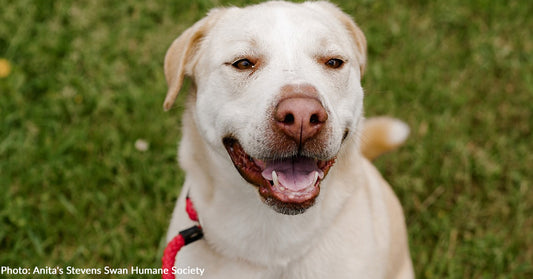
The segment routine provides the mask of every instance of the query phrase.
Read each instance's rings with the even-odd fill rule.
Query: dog
[[[167,237],[168,242],[180,231],[194,224],[185,213],[186,196],[190,197],[196,209],[205,238],[181,249],[174,265],[179,268],[202,267],[207,278],[311,279],[316,278],[414,278],[402,208],[392,190],[369,160],[400,145],[407,137],[409,129],[403,122],[389,118],[372,118],[364,120],[362,79],[366,63],[366,40],[364,34],[349,16],[329,2],[294,3],[273,1],[241,8],[235,7],[213,9],[206,16],[184,32],[172,43],[165,56],[164,69],[168,90],[163,106],[165,110],[171,109],[186,77],[190,78],[193,84],[182,118],[182,137],[179,149],[179,162],[185,173],[185,181],[173,213]]]

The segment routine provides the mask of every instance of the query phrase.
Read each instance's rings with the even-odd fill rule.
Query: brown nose
[[[279,102],[274,112],[274,119],[278,128],[285,134],[299,144],[303,144],[309,139],[315,136],[322,128],[329,116],[317,98],[309,97],[294,97],[285,99]]]

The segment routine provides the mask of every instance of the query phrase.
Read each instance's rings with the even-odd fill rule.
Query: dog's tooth
[[[281,186],[279,183],[278,177],[276,172],[274,171],[272,171],[272,177],[274,185],[274,186],[279,188],[279,190],[284,191],[286,190],[285,187]]]
[[[319,175],[317,171],[316,172],[315,170],[314,175],[313,185],[317,182]]]
[[[272,177],[274,185],[274,186],[278,187],[276,186],[279,186],[279,183],[277,174],[274,169],[272,172]]]

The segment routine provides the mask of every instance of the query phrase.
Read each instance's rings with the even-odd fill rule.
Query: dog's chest
[[[374,233],[370,218],[356,218],[357,216],[342,216],[349,220],[360,219],[368,221],[363,223],[351,222],[340,222],[344,225],[330,226],[324,236],[312,242],[310,247],[303,254],[293,249],[294,255],[301,254],[288,262],[284,262],[278,259],[272,259],[269,267],[257,264],[253,264],[247,258],[239,259],[224,256],[212,249],[225,249],[215,242],[208,245],[205,239],[183,249],[178,256],[176,265],[183,268],[199,266],[205,270],[207,278],[241,278],[274,279],[294,279],[303,278],[307,279],[322,278],[383,278],[383,270],[382,265],[385,260]],[[365,205],[365,200],[359,199],[351,204]],[[241,245],[250,248],[249,243],[242,242]],[[355,212],[363,212],[366,210],[359,210]],[[261,253],[259,249],[256,253]]]
[[[366,260],[357,262],[350,259],[329,259],[321,257],[320,260],[316,258],[310,258],[299,262],[289,263],[285,266],[269,267],[271,268],[260,267],[250,264],[243,260],[238,260],[218,257],[218,256],[195,246],[197,252],[180,254],[179,262],[176,266],[185,270],[190,267],[199,268],[205,270],[204,276],[208,278],[221,278],[272,279],[313,279],[334,278],[338,279],[349,278],[363,278],[367,279],[378,278],[383,278],[383,268],[378,266],[372,266],[379,261],[373,253],[367,256]],[[207,257],[212,259],[206,262]],[[368,273],[369,269],[374,272]],[[189,278],[185,276],[179,278]],[[198,278],[191,276],[190,278]]]

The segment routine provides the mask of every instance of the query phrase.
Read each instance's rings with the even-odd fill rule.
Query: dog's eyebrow
[[[341,56],[345,57],[347,56],[345,52],[341,46],[338,42],[339,41],[333,40],[334,39],[323,37],[325,38],[323,38],[319,40],[318,49],[317,54],[318,52],[320,56],[333,56],[337,55],[342,54]]]
[[[226,54],[224,54],[225,63],[235,62],[237,60],[245,58],[257,58],[263,56],[261,52],[261,48],[259,44],[258,44],[256,40],[245,40],[238,39],[234,40],[227,41],[227,44],[231,45]]]
[[[316,52],[314,56],[317,58],[337,58],[342,60],[345,62],[349,61],[349,55],[337,48],[333,47],[331,47],[327,48],[321,49]]]

